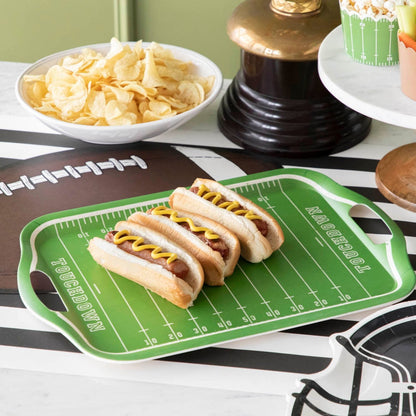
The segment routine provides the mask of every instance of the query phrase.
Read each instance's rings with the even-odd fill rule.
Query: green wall
[[[233,78],[239,67],[239,57],[240,51],[237,45],[230,41],[226,33],[226,23],[232,12],[242,0],[64,0],[22,0],[12,1],[0,0],[2,11],[0,15],[0,61],[31,62],[58,51],[89,44],[107,42],[115,35],[122,40],[144,40],[177,45],[192,49],[205,55],[217,63],[226,78]]]
[[[233,78],[239,68],[240,48],[228,38],[226,31],[227,21],[232,12],[242,0],[138,0],[134,3],[135,27],[137,37],[146,41],[156,41],[162,43],[174,44],[194,50],[205,55],[216,63],[221,69],[225,78]]]
[[[32,62],[46,55],[62,50],[88,44],[108,42],[114,32],[114,10],[113,0],[22,0],[12,1],[0,0],[1,5],[0,22],[0,60],[4,61],[27,62]]]

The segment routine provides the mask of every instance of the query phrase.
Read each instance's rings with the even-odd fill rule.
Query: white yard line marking
[[[149,290],[146,290],[149,296],[163,318],[165,322],[164,326],[167,326],[175,337],[176,341],[180,341],[179,340],[176,333],[172,327],[173,324],[168,322],[168,320],[159,307],[155,299],[151,294]],[[134,312],[123,295],[122,292],[110,274],[107,271],[113,283],[117,288],[118,291],[123,298],[124,301],[140,326],[142,331],[144,332],[150,344],[150,345],[154,345],[150,338],[147,334],[142,325],[134,313]],[[213,304],[206,294],[204,294],[212,308],[213,308],[214,312],[219,318],[224,326],[224,329],[228,327],[227,323],[224,321],[220,315],[221,312],[218,312]],[[191,318],[190,318],[194,323],[200,332],[200,335],[204,333],[196,320],[199,318],[193,316],[188,308],[187,312]],[[104,221],[104,215],[96,215],[97,221],[98,223],[98,218],[100,218],[102,224],[105,229],[107,228]],[[136,210],[132,207],[124,211],[136,212]],[[121,214],[121,212],[113,213],[113,218],[117,215],[121,218]],[[150,205],[146,207],[140,207],[141,211],[146,211]],[[81,226],[79,223],[79,227],[81,230]],[[87,239],[83,233],[83,237]],[[85,217],[84,219],[83,219],[85,224]],[[108,213],[107,216],[108,219]]]
[[[178,337],[176,333],[173,329],[172,326],[173,324],[168,321],[168,320],[160,308],[154,297],[152,293],[149,289],[146,288],[146,291],[148,295],[154,304],[165,323],[164,326],[168,327],[169,329],[176,341],[179,341]]]
[[[286,223],[280,216],[277,212],[273,210],[274,213],[280,222],[286,227],[293,237],[303,249],[331,284],[333,288],[337,290],[339,294],[346,303],[348,301],[345,295],[333,281],[330,277],[322,267],[317,261],[310,253],[309,251],[299,239],[291,230]],[[283,190],[280,180],[278,180],[278,184],[280,188],[282,193],[301,215],[312,229],[319,235],[307,219],[303,214]],[[338,256],[337,256],[345,268],[346,268],[350,274],[351,272],[345,265]]]
[[[56,226],[55,227],[55,231],[58,239],[62,246],[65,250],[73,263],[77,269],[80,275],[91,292],[102,311],[104,315],[107,319],[110,325],[120,342],[125,351],[128,351],[124,343],[115,327],[107,313],[104,308],[99,299],[93,290],[90,284],[81,270],[80,266],[78,264],[75,260],[65,244],[62,239],[60,235]]]
[[[266,306],[272,314],[275,319],[276,317],[274,310],[270,307],[269,302],[271,301],[266,301],[266,300],[255,285],[253,283],[247,274],[243,269],[240,264],[237,264],[238,267],[241,272],[245,277],[247,280],[251,285],[258,295],[262,301],[261,304],[267,305]]]
[[[187,308],[187,312],[191,318],[190,318],[194,323],[202,335],[203,332],[196,320],[198,319],[193,316],[189,310]],[[130,209],[125,210],[131,214],[128,215],[130,215],[137,211],[137,210],[133,208],[128,208]],[[114,284],[116,285],[119,292],[122,296],[123,296],[122,292],[116,284],[112,278]],[[171,326],[167,325],[170,329],[177,339],[176,335]],[[102,215],[101,217],[100,215],[104,228],[106,228]],[[137,318],[134,314],[133,310],[130,307],[130,305],[128,305],[132,313],[135,317],[137,320]],[[153,345],[153,344],[150,338],[146,335],[151,345]],[[209,299],[210,306],[211,305],[212,306],[215,311],[217,311],[216,310]],[[142,212],[150,208],[143,209],[145,207],[141,207]],[[164,316],[157,305],[156,305],[160,313]],[[139,321],[138,322],[142,329],[143,331],[143,327]],[[153,297],[151,297],[153,302],[155,303],[155,301]],[[226,326],[224,322],[221,317],[221,320],[224,324]],[[165,322],[167,322],[166,319],[165,317]],[[205,293],[206,298],[207,297],[208,300],[208,298]]]
[[[203,289],[201,292],[204,296],[214,311],[213,315],[217,315],[224,327],[224,328],[228,328],[228,326],[222,317],[221,318],[222,311],[218,311],[215,306],[207,295]]]
[[[272,277],[277,284],[285,295],[285,299],[287,299],[291,302],[293,307],[295,308],[297,312],[301,312],[300,311],[297,304],[293,301],[293,295],[290,295],[282,285],[275,274],[274,274],[268,266],[263,262],[262,263],[263,265],[268,272]]]
[[[198,317],[194,317],[189,309],[190,308],[186,309],[187,312],[190,317],[189,320],[193,322],[200,334],[204,333],[203,332],[197,321]]]
[[[235,301],[238,305],[238,308],[236,309],[240,309],[243,312],[247,319],[250,324],[252,324],[253,323],[251,319],[245,310],[246,306],[241,305],[239,301],[235,295],[231,290],[227,284],[225,283],[224,285]]]
[[[125,297],[119,286],[115,281],[110,271],[106,270],[106,272],[112,282],[116,288],[124,302],[140,328],[140,332],[144,332],[145,335],[150,345],[154,345],[147,333],[139,318],[137,316],[130,304]]]
[[[107,270],[106,271],[106,272],[113,284],[116,288],[120,295],[130,312],[133,316],[140,328],[140,331],[143,331],[150,345],[153,345],[153,342],[144,329],[144,327],[127,300],[124,295],[120,288],[115,281],[111,273]],[[80,225],[80,229],[82,234],[86,239],[85,234]],[[105,228],[105,224],[102,217],[101,216],[101,221]],[[174,334],[176,338],[176,335],[174,332],[171,327],[169,327]],[[156,305],[160,313],[162,313],[161,312],[158,306]],[[164,318],[166,323],[166,319],[163,314],[162,314]],[[154,300],[152,296],[151,297],[153,302],[155,301]],[[119,216],[121,216],[120,212],[119,211]],[[90,217],[90,221],[91,219],[93,217]],[[85,220],[84,218],[84,222],[85,224]]]
[[[353,273],[342,260],[338,253],[334,251],[334,249],[330,246],[328,242],[324,240],[324,244],[329,248],[342,265],[364,291],[369,298],[371,295],[368,291]],[[317,231],[313,226],[309,220],[304,214],[291,199],[283,189],[282,185],[279,179],[279,185],[282,193],[303,218],[309,226],[314,232],[314,233],[320,235]],[[312,256],[313,260],[322,271],[334,287],[344,299],[347,303],[348,300],[343,293],[336,289],[336,286],[332,280],[316,261]],[[296,240],[303,246],[302,244],[295,235]]]
[[[291,234],[299,244],[306,253],[324,274],[326,276],[327,276],[333,287],[335,286],[331,279],[326,274],[320,265],[301,242],[298,238],[281,218],[277,213],[271,206],[258,187],[257,188],[260,196],[266,203],[268,207],[276,216],[282,224],[284,224]],[[310,286],[296,268],[286,255],[284,254],[283,250],[280,250],[280,253],[296,274],[302,281],[308,289],[310,293],[314,293],[314,297],[319,303],[323,308],[324,305],[321,299],[315,294],[316,290],[310,287]],[[278,185],[282,191],[281,185],[279,180]],[[274,183],[275,187],[277,185]],[[343,296],[341,292],[339,293]]]
[[[284,253],[281,249],[280,253],[295,273],[300,279],[302,281],[309,291],[308,294],[312,294],[322,307],[324,307],[324,305],[321,300],[316,294],[318,291],[312,288],[297,269],[293,263],[290,260]]]
[[[89,244],[89,240],[88,237],[87,237],[82,229],[82,225],[81,224],[80,219],[77,220],[79,230],[83,237],[87,245]],[[86,225],[85,221],[85,218],[83,218],[84,225],[85,223]]]
[[[99,217],[101,222],[103,226],[104,231],[105,230],[107,230],[107,227],[104,221],[104,217],[101,215],[97,215],[97,220]]]

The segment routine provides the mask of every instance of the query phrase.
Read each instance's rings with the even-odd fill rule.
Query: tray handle
[[[27,274],[25,279],[19,279],[19,291],[23,302],[27,308],[44,320],[61,327],[62,325],[62,320],[59,316],[60,313],[69,311],[68,310],[58,293],[49,276],[43,270],[36,269]],[[54,292],[54,296],[53,303],[44,301],[40,298],[49,293],[43,291],[38,293],[35,291],[34,286],[39,286],[38,282],[42,280],[42,287],[48,286],[52,289],[48,292]]]
[[[354,205],[349,209],[348,214],[350,217],[364,234],[376,245],[380,245],[388,243],[394,238],[398,238],[398,234],[391,227],[392,221],[389,217],[382,217],[379,213],[374,211],[371,207],[363,203],[359,203]],[[373,233],[371,231],[367,231],[361,227],[360,223],[361,223],[367,219],[370,219],[371,221],[378,220],[377,227],[377,231]],[[373,217],[375,213],[376,217]]]
[[[409,270],[413,273],[407,251],[406,242],[403,232],[397,224],[380,208],[377,205],[363,197],[363,199],[358,197],[355,204],[352,204],[348,210],[347,216],[354,222],[357,232],[361,232],[368,242],[367,246],[380,260],[384,265],[388,264],[395,269],[394,276],[400,287],[407,278],[407,273]],[[351,211],[358,209],[365,209],[372,212],[372,216],[361,216],[360,218],[378,219],[382,221],[386,230],[383,239],[379,239],[371,238],[363,229],[351,215]],[[379,234],[375,232],[375,237]],[[411,280],[415,279],[412,276]]]
[[[399,227],[380,207],[363,195],[356,192],[341,185],[332,179],[322,174],[312,170],[304,170],[301,176],[313,181],[315,186],[322,187],[321,191],[326,194],[331,200],[339,202],[334,204],[334,207],[343,218],[348,221],[353,221],[356,231],[365,237],[369,244],[382,260],[386,261],[386,250],[388,249],[396,266],[399,266],[401,273],[413,272],[408,256],[404,234]],[[382,220],[392,236],[388,240],[383,243],[376,244],[369,238],[367,234],[350,215],[351,209],[357,205],[361,205],[365,207]],[[415,280],[413,276],[411,280]]]

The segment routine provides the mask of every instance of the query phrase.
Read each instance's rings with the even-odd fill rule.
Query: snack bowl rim
[[[78,54],[86,48],[92,49],[105,54],[110,48],[110,43],[100,43],[76,47],[51,54],[42,58],[31,64],[19,74],[15,84],[15,95],[21,106],[45,125],[62,134],[87,142],[97,144],[119,144],[136,142],[154,137],[178,127],[193,118],[215,100],[223,86],[223,76],[221,71],[215,63],[205,56],[195,51],[178,46],[156,42],[161,47],[171,50],[175,58],[192,63],[197,74],[203,76],[213,75],[215,79],[212,87],[205,100],[197,106],[180,114],[168,118],[130,125],[114,126],[95,126],[72,123],[48,116],[36,110],[28,103],[23,84],[25,76],[46,73],[47,69],[56,64],[66,56]],[[134,46],[137,42],[120,42],[124,45]],[[143,42],[143,47],[149,47],[153,42]]]

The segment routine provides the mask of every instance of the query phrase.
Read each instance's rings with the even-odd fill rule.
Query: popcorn
[[[396,14],[395,9],[397,5],[407,5],[409,2],[409,0],[340,0],[340,5],[341,9],[345,10],[350,14],[356,14],[362,18],[370,17],[376,19],[382,18],[386,18],[391,20],[396,18]]]

